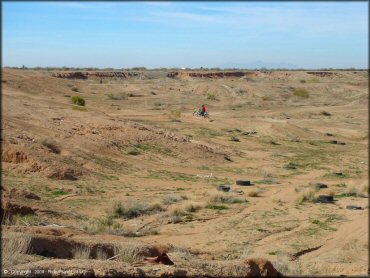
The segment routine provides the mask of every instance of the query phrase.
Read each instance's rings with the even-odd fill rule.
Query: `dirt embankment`
[[[167,77],[172,78],[178,78],[185,79],[190,77],[191,78],[208,78],[213,79],[229,77],[237,77],[250,76],[254,76],[258,75],[254,72],[231,71],[223,72],[188,72],[181,71],[177,72],[171,72],[167,74]]]
[[[99,72],[85,72],[78,71],[74,72],[54,72],[52,73],[52,77],[54,77],[66,79],[91,79],[108,78],[125,79],[135,77],[140,77],[141,75],[140,73],[136,72],[131,72],[113,71],[103,72],[105,71]]]

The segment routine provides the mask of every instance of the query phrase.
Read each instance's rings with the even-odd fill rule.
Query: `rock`
[[[233,137],[229,140],[235,142],[240,142],[240,139],[236,137]]]
[[[334,199],[333,196],[327,195],[320,195],[316,198],[315,202],[318,203],[334,203]]]
[[[232,160],[228,155],[224,155],[224,159],[228,161],[232,162]]]
[[[350,210],[362,210],[363,208],[361,206],[351,205],[347,205],[346,208]]]
[[[332,114],[326,111],[322,111],[321,114],[325,116],[331,116]]]
[[[333,140],[329,142],[332,144],[338,144],[338,141],[337,140]]]
[[[342,176],[343,176],[343,173],[341,172],[335,172],[335,175]]]
[[[225,192],[229,192],[230,190],[230,186],[226,185],[219,185],[217,188],[217,190]]]
[[[315,187],[322,189],[325,188],[329,188],[328,187],[326,184],[322,183],[317,183],[316,182]]]
[[[237,185],[244,186],[248,186],[252,185],[250,181],[248,180],[237,180],[236,183]]]

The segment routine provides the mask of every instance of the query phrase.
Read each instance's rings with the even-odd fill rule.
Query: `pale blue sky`
[[[240,64],[261,61],[277,63],[283,62],[306,68],[321,68],[325,67],[342,68],[355,67],[368,69],[368,2],[162,2],[3,2],[3,21],[2,28],[3,50],[3,66],[30,66],[110,67],[123,68],[136,66],[155,67],[216,67],[226,63]]]

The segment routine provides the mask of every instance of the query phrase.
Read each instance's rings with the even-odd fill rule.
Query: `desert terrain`
[[[77,71],[2,69],[2,232],[3,268],[17,276],[29,270],[73,270],[68,275],[87,275],[212,276],[299,275],[368,275],[368,71],[168,71]],[[147,262],[164,252],[173,264]],[[192,115],[203,103],[211,115],[207,118]]]

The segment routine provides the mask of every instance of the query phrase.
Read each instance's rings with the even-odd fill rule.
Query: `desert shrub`
[[[83,246],[75,246],[72,251],[74,260],[75,259],[89,259],[90,257],[90,252],[91,252],[90,248]]]
[[[210,100],[216,100],[216,97],[214,93],[207,93],[207,99]]]
[[[260,197],[262,192],[263,191],[259,188],[255,188],[253,189],[246,194],[250,197]]]
[[[177,223],[191,221],[193,218],[192,214],[184,210],[184,208],[174,208],[168,213],[166,215],[171,223]]]
[[[360,188],[353,186],[351,186],[347,188],[344,192],[344,194],[351,195],[355,197],[366,197],[366,196],[363,191],[364,190],[358,189]]]
[[[164,196],[162,200],[162,203],[166,205],[173,204],[187,199],[187,197],[183,195],[171,194]]]
[[[45,138],[40,140],[41,145],[45,146],[46,147],[52,151],[54,153],[59,154],[60,152],[60,150],[55,141]]]
[[[190,213],[198,211],[200,208],[201,210],[201,206],[199,204],[189,203],[184,205],[184,209],[185,211]]]
[[[121,261],[129,263],[133,263],[138,262],[143,260],[142,250],[139,246],[127,245],[119,245],[121,246],[116,246],[114,250],[115,255],[119,255],[118,256],[117,258]]]
[[[315,189],[311,188],[307,188],[301,192],[298,197],[298,203],[300,204],[304,202],[310,202],[314,201],[315,195]]]
[[[207,200],[209,204],[222,203],[242,203],[247,201],[242,199],[241,199],[235,196],[227,194],[213,192],[208,194],[209,195],[208,200]]]
[[[125,203],[117,202],[119,203],[115,203],[112,209],[111,216],[117,218],[125,218],[129,219],[138,217],[142,215],[150,214],[164,210],[160,204],[151,204],[151,205],[143,203],[135,202],[131,202]]]
[[[108,255],[103,249],[98,247],[96,253],[96,259],[99,260],[104,260],[108,259]]]
[[[268,96],[262,96],[261,99],[262,101],[266,101],[270,100]]]
[[[306,80],[300,80],[300,83],[306,83]]]
[[[309,97],[309,93],[306,89],[302,88],[297,88],[293,90],[293,95],[299,97],[303,98],[307,98]]]
[[[216,210],[224,210],[228,209],[228,207],[223,205],[207,205],[206,208]]]
[[[108,99],[115,100],[123,100],[127,99],[127,94],[125,93],[121,93],[115,94],[111,93],[107,95],[108,97]]]
[[[79,92],[79,89],[77,87],[74,87],[70,89],[75,92]]]
[[[2,267],[10,267],[20,263],[24,254],[28,253],[30,250],[30,246],[31,236],[21,233],[16,233],[10,232],[12,233],[3,233],[2,238],[2,257],[1,255],[2,261]]]
[[[72,102],[77,105],[81,106],[85,106],[85,101],[82,97],[78,96],[72,96],[71,99]]]

